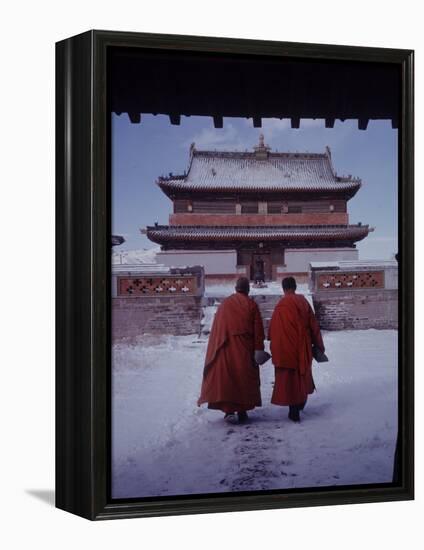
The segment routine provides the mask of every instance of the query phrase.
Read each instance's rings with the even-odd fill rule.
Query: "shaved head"
[[[297,287],[294,277],[287,277],[282,280],[282,287],[284,291],[290,290],[295,291]]]
[[[236,283],[235,289],[238,293],[239,292],[246,294],[249,294],[250,288],[250,284],[249,280],[245,277],[239,277]]]

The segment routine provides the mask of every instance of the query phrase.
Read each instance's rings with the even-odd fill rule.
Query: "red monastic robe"
[[[303,295],[288,292],[279,302],[275,308],[271,319],[268,336],[271,343],[272,360],[275,367],[275,383],[271,403],[279,405],[299,405],[306,402],[308,394],[313,393],[315,387],[312,375],[312,344],[316,345],[323,351],[325,350],[318,323],[310,305]]]
[[[222,410],[224,412],[238,412],[250,410],[257,406],[261,406],[260,383],[259,369],[254,363],[254,350],[264,350],[264,332],[261,314],[255,301],[245,294],[237,292],[224,300],[217,310],[212,326],[207,348],[201,393],[198,404],[207,403],[209,408]]]

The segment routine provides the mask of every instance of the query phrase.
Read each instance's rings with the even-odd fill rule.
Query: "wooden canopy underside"
[[[154,50],[127,49],[119,48],[110,52],[110,108],[115,114],[127,113],[132,123],[140,122],[143,113],[164,114],[169,116],[171,124],[180,124],[181,116],[211,116],[216,128],[223,127],[223,117],[240,117],[251,118],[255,127],[260,127],[262,118],[289,118],[293,128],[299,128],[301,119],[323,118],[327,127],[333,127],[335,120],[357,119],[359,129],[366,129],[369,119],[386,119],[391,121],[394,128],[398,127],[400,112],[399,65],[380,62],[370,63],[329,59],[306,59],[291,57],[276,56]]]

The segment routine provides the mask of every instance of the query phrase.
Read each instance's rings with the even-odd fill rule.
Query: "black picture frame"
[[[414,138],[413,99],[413,51],[407,50],[341,46],[101,31],[90,31],[57,43],[56,48],[56,307],[57,322],[56,343],[56,506],[90,520],[327,505],[414,499],[414,464],[413,283],[413,216]],[[253,59],[328,60],[335,60],[341,65],[353,62],[369,67],[394,66],[398,72],[399,116],[397,122],[399,130],[399,312],[400,317],[399,358],[399,431],[395,482],[384,486],[354,486],[315,490],[303,489],[282,492],[183,497],[112,502],[108,496],[109,480],[109,437],[110,415],[108,402],[110,358],[110,216],[108,116],[110,105],[108,74],[111,50],[132,49],[160,52],[171,57],[178,52],[205,54],[204,63],[221,56],[245,56]],[[362,82],[362,89],[377,84]]]

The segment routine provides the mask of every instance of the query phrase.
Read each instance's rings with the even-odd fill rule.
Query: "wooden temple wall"
[[[267,280],[281,281],[283,277],[291,275],[303,283],[307,282],[308,271],[310,262],[317,261],[338,261],[345,260],[356,261],[358,257],[358,250],[354,248],[313,248],[285,249],[278,245],[271,248],[215,250],[211,249],[199,250],[190,250],[186,249],[161,251],[157,255],[157,262],[169,267],[175,266],[198,265],[203,266],[206,280],[209,284],[234,282],[240,276],[251,277],[251,273],[256,257],[261,257],[264,261]]]
[[[305,213],[312,212],[320,213],[337,212],[346,213],[347,209],[346,200],[340,199],[328,200],[290,200],[286,201],[282,200],[275,201],[241,200],[238,202],[233,199],[223,198],[216,198],[209,200],[200,200],[178,199],[174,200],[174,213],[206,213],[211,214],[224,213],[245,214],[243,213],[284,214],[290,213],[291,209]]]
[[[309,212],[307,213],[267,214],[223,214],[191,213],[181,213],[171,214],[169,218],[170,225],[179,226],[277,226],[300,225],[347,225],[349,222],[348,214],[341,212],[334,212],[318,213]]]

